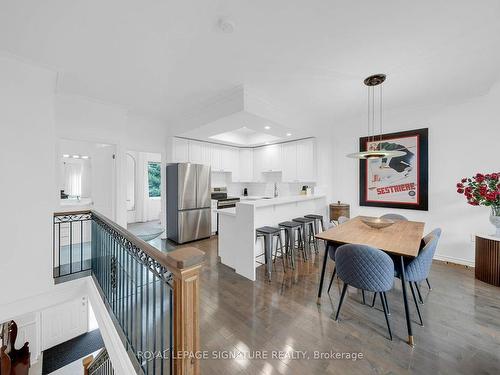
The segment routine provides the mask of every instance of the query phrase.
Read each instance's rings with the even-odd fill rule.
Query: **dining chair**
[[[332,259],[335,263],[335,253],[338,246],[332,245],[330,245],[328,252],[330,259]],[[332,284],[336,274],[336,269],[334,266],[334,268],[329,285],[328,289],[328,293],[330,292]],[[345,216],[339,216],[338,221],[338,225],[340,225],[350,220]],[[365,302],[364,297],[364,291],[363,294],[363,303]],[[329,246],[327,245],[325,244],[325,246]]]
[[[421,250],[432,238],[432,236],[437,236],[439,239],[441,236],[442,231],[440,228],[436,228],[428,234],[422,239],[421,246]],[[430,291],[432,289],[431,285],[428,278],[427,276],[426,281],[427,285]],[[421,301],[422,300],[418,286],[417,284],[417,290],[419,293]]]
[[[337,250],[335,257],[338,276],[344,283],[340,299],[335,318],[337,322],[348,286],[352,286],[362,290],[378,293],[383,303],[383,309],[390,339],[392,341],[392,334],[387,310],[386,306],[388,306],[386,292],[392,289],[394,281],[394,263],[390,256],[378,249],[365,245],[353,244],[341,245]]]
[[[423,327],[423,321],[416,297],[414,285],[416,287],[419,283],[428,278],[433,259],[440,236],[441,231],[440,229],[436,229],[427,236],[426,235],[428,241],[420,251],[417,257],[410,260],[404,265],[405,279],[409,284],[420,322]],[[396,264],[395,271],[395,276],[399,278],[401,277],[401,269],[399,264]]]
[[[389,214],[385,214],[380,217],[381,218],[393,220],[405,221],[409,221],[408,220],[405,216],[399,214],[391,213],[387,213]]]

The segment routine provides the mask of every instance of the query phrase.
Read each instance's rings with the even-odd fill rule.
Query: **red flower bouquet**
[[[466,197],[467,201],[470,205],[477,206],[481,205],[486,206],[500,206],[500,172],[483,175],[484,174],[478,173],[474,176],[469,178],[463,178],[457,185],[457,193],[462,194]]]
[[[470,205],[477,206],[487,206],[491,207],[490,221],[496,228],[495,236],[500,237],[500,172],[487,174],[478,173],[474,176],[469,178],[463,178],[457,185],[457,192],[464,195]]]

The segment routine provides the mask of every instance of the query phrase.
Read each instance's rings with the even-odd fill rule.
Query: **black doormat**
[[[98,329],[96,329],[48,349],[43,352],[43,364],[42,375],[45,375],[50,373],[90,354],[104,347],[104,343]],[[83,364],[82,366],[82,374],[83,372]]]

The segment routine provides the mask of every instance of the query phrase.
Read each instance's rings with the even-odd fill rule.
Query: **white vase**
[[[491,206],[490,222],[496,227],[496,232],[494,235],[495,237],[499,237],[500,239],[500,206]]]

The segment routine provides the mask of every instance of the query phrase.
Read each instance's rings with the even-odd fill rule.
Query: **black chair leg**
[[[423,304],[424,304],[424,303],[419,287],[417,283],[418,282],[414,282],[415,288],[416,288],[420,303]]]
[[[432,288],[428,278],[426,278],[426,282],[428,286],[429,290],[432,290]]]
[[[377,295],[377,292],[375,292],[373,296],[373,298],[372,303],[370,307],[374,308],[372,307],[374,307]]]
[[[383,294],[383,301],[385,305],[387,310],[387,314],[390,316],[391,314],[388,303],[387,297],[385,291]]]
[[[364,306],[366,303],[365,298],[365,294],[363,289],[362,291],[362,298]]]
[[[389,320],[387,312],[386,305],[384,302],[385,298],[385,292],[380,293],[383,309],[385,317],[388,330],[390,339],[392,342],[392,334]]]
[[[336,273],[336,267],[334,267],[334,270],[332,275],[331,278],[328,289],[328,293],[330,293],[330,290],[332,286]]]
[[[417,312],[420,321],[420,325],[423,326],[423,322],[421,314],[417,300],[416,296],[415,291],[411,282],[409,282],[411,292],[413,297]]]
[[[347,290],[348,284],[344,283],[344,285],[342,291],[341,296],[338,307],[335,319],[335,321],[338,321],[338,319],[342,304]]]

